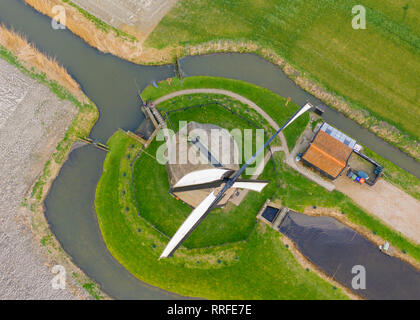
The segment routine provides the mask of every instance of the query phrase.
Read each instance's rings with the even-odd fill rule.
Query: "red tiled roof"
[[[352,153],[352,149],[343,143],[323,131],[320,130],[312,143],[302,158],[331,176],[336,178],[345,167],[348,159]]]

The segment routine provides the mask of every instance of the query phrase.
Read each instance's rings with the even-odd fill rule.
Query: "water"
[[[95,192],[97,183],[102,173],[102,167],[106,153],[90,145],[88,145],[72,151],[65,165],[60,172],[59,178],[55,180],[45,203],[48,220],[52,231],[59,239],[65,250],[71,254],[75,263],[89,276],[100,284],[103,291],[115,298],[122,299],[163,299],[180,298],[171,294],[143,283],[130,274],[109,252],[101,236],[94,205]]]
[[[86,95],[99,107],[100,117],[91,134],[92,138],[104,142],[119,128],[135,130],[144,118],[139,107],[138,92],[154,81],[159,81],[175,75],[173,65],[161,66],[139,66],[122,60],[108,54],[103,54],[91,47],[67,30],[53,30],[49,19],[24,4],[22,0],[0,0],[0,22],[25,35],[41,51],[57,59],[69,72],[81,86]],[[97,183],[101,174],[105,153],[90,146],[74,149],[57,177],[45,202],[46,208],[46,217],[54,234],[66,252],[72,257],[73,261],[93,279],[98,282],[106,293],[115,298],[122,299],[167,299],[180,297],[146,285],[136,279],[111,256],[102,239],[94,210],[94,197]],[[315,104],[320,104],[315,99],[297,87],[275,66],[254,55],[223,54],[198,57],[189,57],[182,60],[182,66],[188,75],[212,75],[245,80],[268,88],[301,104],[308,100]],[[377,138],[333,110],[327,109],[324,119],[340,128],[385,157],[393,161],[407,170],[420,176],[420,165],[412,162],[406,155]],[[365,139],[372,139],[370,144]]]
[[[363,297],[370,299],[420,299],[420,272],[407,263],[397,258],[391,257],[380,252],[377,246],[360,235],[331,217],[313,217],[294,212],[289,212],[278,229],[295,242],[302,253],[317,266],[334,279],[351,289],[353,277],[352,268],[357,265],[363,266],[366,271],[366,290],[352,290]]]

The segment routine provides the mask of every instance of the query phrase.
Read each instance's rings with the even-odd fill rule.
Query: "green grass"
[[[354,0],[344,1],[322,0],[293,1],[285,0],[181,0],[163,19],[144,45],[159,48],[194,45],[222,40],[231,41],[251,41],[274,51],[300,70],[305,72],[305,76],[313,79],[329,91],[344,97],[357,109],[362,108],[367,110],[379,120],[385,120],[412,137],[419,139],[420,105],[419,75],[420,71],[420,1],[396,1]],[[353,30],[351,26],[352,17],[351,8],[359,3],[367,8],[367,30]]]
[[[250,230],[247,240],[209,248],[187,250],[182,246],[173,258],[158,261],[158,258],[168,240],[145,220],[137,216],[131,181],[131,176],[127,154],[133,155],[141,148],[135,141],[127,137],[123,132],[119,131],[107,142],[111,150],[105,161],[103,174],[98,185],[95,201],[99,224],[107,246],[114,257],[136,276],[147,283],[188,296],[197,296],[212,299],[345,299],[342,292],[320,278],[313,272],[308,272],[295,261],[291,253],[281,242],[279,233],[262,225],[256,225]],[[173,208],[164,182],[160,190],[155,190],[154,193],[161,193],[169,208]],[[145,162],[142,171],[158,171],[161,166],[155,162],[149,163]],[[142,195],[141,201],[150,202],[151,192]],[[171,220],[173,216],[171,211],[166,210],[166,219]],[[138,161],[143,162],[149,157],[143,154]],[[248,212],[248,215],[255,217],[256,212]]]
[[[342,297],[332,287],[319,279],[311,272],[305,272],[295,261],[279,239],[282,236],[273,230],[254,223],[248,234],[238,226],[232,224],[229,216],[223,222],[226,233],[247,235],[246,240],[200,249],[188,249],[181,247],[173,258],[166,260],[157,260],[168,239],[155,229],[147,218],[154,214],[174,224],[179,224],[183,221],[176,216],[184,210],[189,212],[189,208],[172,198],[167,192],[168,188],[166,170],[144,154],[139,158],[138,163],[143,164],[135,171],[135,178],[153,184],[154,189],[142,194],[138,193],[140,203],[146,203],[157,200],[164,203],[162,213],[160,205],[151,205],[152,213],[146,214],[147,207],[140,206],[140,217],[137,215],[127,154],[132,159],[140,147],[135,141],[130,139],[123,132],[118,132],[108,141],[111,151],[108,155],[104,167],[104,173],[98,185],[95,201],[99,224],[107,246],[116,259],[136,276],[146,282],[181,294],[218,299],[272,299],[337,298]],[[339,208],[354,222],[368,228],[420,261],[419,248],[385,226],[378,220],[368,215],[344,195],[336,191],[330,193],[286,167],[282,167],[282,156],[277,154],[276,159],[277,167],[281,168],[280,177],[287,188],[277,189],[273,197],[282,200],[284,204],[298,211],[309,205]],[[212,236],[213,232],[217,233],[220,222],[219,216],[213,217],[214,211],[206,220],[207,227],[194,231],[195,244],[217,244],[219,239]],[[248,211],[241,214],[244,219],[255,219],[256,211]],[[154,182],[159,178],[163,179],[161,185]],[[138,176],[140,167],[143,172]],[[146,172],[153,172],[152,177]],[[275,275],[271,280],[269,274]],[[340,296],[333,296],[336,292]]]

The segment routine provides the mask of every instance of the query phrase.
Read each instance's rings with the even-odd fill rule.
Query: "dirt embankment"
[[[98,1],[94,0],[89,2],[76,1],[74,2],[84,7],[91,14],[100,18],[104,19],[105,23],[100,20],[97,24],[94,19],[88,19],[79,9],[60,0],[25,0],[26,3],[34,8],[38,11],[52,18],[56,16],[53,12],[53,7],[59,5],[65,7],[66,19],[66,27],[73,33],[81,38],[90,45],[105,53],[109,53],[129,61],[146,64],[155,63],[163,63],[172,59],[171,50],[169,51],[150,48],[144,49],[143,42],[161,19],[177,0],[155,1],[141,1],[138,3],[129,3],[133,1],[123,1],[124,6],[117,5],[112,0],[102,1]],[[114,29],[109,25],[114,25],[134,36],[137,40],[133,41],[125,39],[120,33],[118,29]]]
[[[45,57],[18,35],[0,26],[0,45],[6,48],[7,52],[2,49],[2,56],[20,68],[17,68],[0,58],[0,184],[0,282],[0,299],[64,299],[89,298],[88,293],[80,286],[87,283],[97,291],[97,287],[71,261],[52,234],[43,214],[43,200],[67,155],[71,146],[78,136],[83,136],[89,133],[98,116],[97,110],[66,71],[54,61]],[[53,289],[51,281],[54,277],[51,268],[58,264],[66,268],[66,289],[62,290]],[[60,100],[47,86],[54,82],[55,91],[61,85],[61,91],[79,100],[79,109],[68,100]],[[46,75],[41,77],[41,72]]]
[[[82,291],[57,290],[52,288],[51,281],[54,275],[51,271],[52,265],[42,254],[38,243],[33,241],[30,229],[31,223],[31,213],[21,205],[26,195],[42,171],[45,163],[53,152],[77,113],[76,109],[69,101],[61,101],[46,87],[22,73],[16,68],[4,61],[0,60],[0,202],[1,221],[0,228],[0,299],[74,299],[75,295],[86,296]],[[74,283],[68,282],[71,286],[75,287]]]

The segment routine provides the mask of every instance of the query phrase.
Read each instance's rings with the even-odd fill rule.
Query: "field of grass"
[[[299,1],[281,0],[180,0],[177,4],[161,22],[144,45],[156,48],[161,48],[203,44],[218,41],[244,42],[249,41],[273,51],[298,69],[305,72],[304,76],[313,79],[326,89],[345,98],[356,109],[361,108],[367,110],[379,120],[384,120],[396,126],[401,132],[417,139],[420,139],[420,86],[420,2],[412,0],[378,1],[370,0],[350,1],[316,0]],[[352,30],[352,8],[356,5],[365,5],[367,12],[367,30]],[[379,130],[387,130],[384,126]]]

